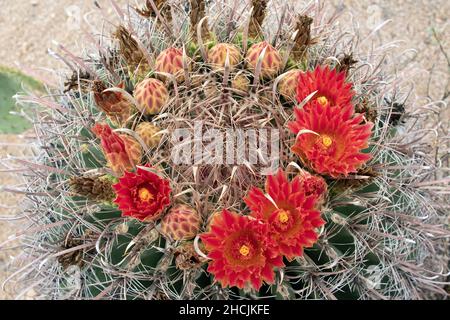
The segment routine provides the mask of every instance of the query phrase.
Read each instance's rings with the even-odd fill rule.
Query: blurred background
[[[46,79],[50,76],[46,69],[63,67],[63,64],[48,54],[48,49],[56,46],[55,41],[62,44],[74,53],[81,54],[83,46],[83,34],[80,27],[85,18],[99,30],[117,23],[117,19],[109,0],[22,0],[18,1],[0,0],[0,82],[0,159],[25,158],[30,152],[27,141],[33,137],[33,131],[29,123],[10,112],[14,110],[14,104],[11,98],[23,83],[31,87],[40,85],[35,81],[17,72],[18,70],[33,77]],[[328,0],[324,3],[335,9],[345,10],[340,20],[341,24],[357,24],[360,31],[368,33],[387,20],[375,37],[377,41],[385,43],[397,40],[395,52],[411,56],[410,69],[411,84],[414,84],[417,101],[424,102],[443,99],[448,102],[450,61],[449,30],[450,0],[340,0]],[[17,212],[15,207],[20,201],[20,196],[7,191],[21,184],[16,172],[8,172],[6,167],[0,166],[0,244],[17,232],[17,227],[6,219]],[[7,245],[7,249],[0,250],[0,284],[12,274],[9,265],[17,250],[13,241]],[[115,0],[119,4],[142,4],[145,0]],[[95,1],[102,7],[108,8],[106,16],[102,17],[95,6]],[[12,299],[14,296],[0,288],[0,299]],[[441,116],[443,121],[450,121],[448,108]],[[28,292],[25,297],[32,300],[34,293]],[[289,0],[293,3],[302,0]],[[416,51],[406,51],[412,48]]]

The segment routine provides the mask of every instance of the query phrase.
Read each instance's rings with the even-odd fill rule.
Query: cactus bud
[[[259,43],[252,45],[248,51],[246,57],[247,68],[255,72],[257,67],[260,56],[264,49],[266,50],[264,55],[262,58],[260,78],[272,78],[277,75],[280,71],[282,66],[282,61],[280,53],[271,45],[268,42],[264,41]]]
[[[156,79],[151,78],[144,80],[137,85],[135,89],[134,96],[138,104],[139,110],[145,114],[153,115],[159,113],[161,110],[167,103],[169,96],[167,89],[164,84],[160,81]]]
[[[167,73],[173,75],[178,83],[183,82],[185,77],[184,73],[183,64],[183,51],[179,49],[171,47],[161,52],[156,59],[155,64],[155,71],[158,72]],[[158,75],[163,81],[167,80],[164,75]],[[188,63],[188,68],[190,65],[190,60],[186,63]]]
[[[237,74],[232,81],[232,88],[242,92],[248,93],[250,85],[250,80],[245,75],[241,74]]]
[[[211,66],[213,70],[219,70],[224,69],[226,61],[227,54],[228,54],[230,70],[237,66],[242,59],[242,57],[239,48],[232,44],[224,43],[219,43],[209,50],[208,57],[208,62]]]
[[[186,205],[177,205],[170,210],[166,216],[162,219],[161,226],[161,230],[164,235],[174,240],[189,240],[195,237],[199,231],[200,228],[201,218],[198,212],[193,208]]]
[[[148,122],[142,122],[137,126],[135,131],[149,148],[154,148],[158,146],[161,140],[161,135],[157,133],[159,133],[161,129],[157,127]]]
[[[288,71],[284,74],[281,80],[278,85],[278,91],[286,100],[291,101],[295,101],[296,99],[296,93],[298,82],[298,77],[301,72],[300,70],[296,69]]]

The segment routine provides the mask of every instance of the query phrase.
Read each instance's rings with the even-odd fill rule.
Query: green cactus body
[[[319,238],[313,245],[305,247],[302,254],[292,259],[284,258],[285,268],[275,268],[275,283],[263,283],[259,289],[222,286],[210,272],[211,259],[206,259],[208,251],[199,235],[176,241],[165,237],[161,231],[161,218],[154,221],[134,219],[123,215],[116,202],[107,203],[71,195],[66,187],[70,178],[94,172],[106,176],[116,185],[121,177],[108,169],[102,146],[91,130],[95,123],[108,123],[107,116],[97,108],[90,92],[49,92],[50,99],[66,109],[65,113],[40,106],[49,116],[49,121],[43,121],[36,129],[44,150],[37,158],[39,164],[52,168],[52,172],[41,171],[28,179],[27,189],[43,197],[31,197],[26,205],[33,218],[32,223],[39,231],[25,238],[30,256],[42,262],[45,257],[58,255],[58,248],[68,236],[81,240],[78,250],[84,264],[70,263],[69,255],[65,256],[66,269],[55,259],[47,259],[42,267],[57,281],[45,281],[39,290],[42,296],[55,298],[108,299],[264,299],[416,299],[426,297],[431,287],[436,292],[442,293],[438,284],[428,281],[431,271],[423,266],[426,259],[431,259],[437,266],[440,262],[429,255],[432,246],[439,247],[449,231],[438,226],[444,215],[439,194],[423,187],[440,170],[434,159],[402,142],[415,139],[400,123],[397,128],[386,119],[392,107],[384,98],[401,100],[404,87],[397,87],[396,81],[388,81],[387,70],[376,70],[368,75],[350,71],[346,75],[357,94],[365,97],[373,110],[377,111],[369,147],[362,151],[373,158],[348,176],[336,178],[323,174],[329,188],[319,209],[325,224],[315,230]],[[153,114],[136,112],[132,122],[117,131],[133,134],[132,129],[145,122],[171,134],[184,123],[202,120],[220,127],[232,123],[239,127],[263,124],[269,128],[278,129],[283,136],[280,165],[293,176],[311,168],[289,149],[297,138],[286,128],[300,102],[283,100],[273,86],[277,76],[254,79],[258,68],[258,59],[254,59],[253,70],[246,68],[244,61],[235,64],[236,68],[217,72],[204,60],[204,53],[218,43],[235,44],[244,58],[247,50],[265,39],[253,39],[245,35],[245,25],[250,19],[237,20],[227,8],[211,29],[211,40],[202,44],[189,36],[188,28],[185,24],[180,27],[181,43],[174,43],[159,23],[150,37],[147,33],[154,20],[132,15],[131,23],[138,37],[154,59],[167,48],[183,52],[183,45],[190,64],[178,65],[179,79],[165,79],[169,97],[167,103]],[[201,215],[202,227],[200,233],[208,233],[210,216],[224,208],[248,215],[249,211],[243,200],[252,187],[264,188],[265,176],[252,173],[262,168],[246,166],[174,165],[166,155],[170,153],[168,135],[163,134],[160,143],[147,150],[139,167],[157,171],[159,178],[170,181],[171,203],[162,208],[162,219],[176,203],[185,203]],[[316,30],[317,43],[309,44],[300,62],[288,53],[292,48],[290,26],[274,26],[270,28],[270,40],[277,55],[277,75],[296,68],[306,72],[328,63],[334,69],[334,60],[328,58],[342,51],[344,44],[338,42],[330,47],[342,35],[326,28]],[[99,78],[112,88],[117,84],[117,77],[126,84],[132,83],[125,60],[118,55],[117,45],[104,40],[111,56],[108,63],[98,54],[93,54],[86,61]],[[158,196],[149,186],[137,190],[134,200],[151,204]],[[246,92],[234,93],[231,83],[238,73],[249,80]],[[193,246],[185,268],[181,269],[176,254],[189,254],[182,245]],[[28,281],[36,281],[43,273],[29,272]],[[241,245],[240,255],[247,256],[251,248]],[[375,57],[361,53],[363,61],[377,61]],[[164,71],[165,61],[161,58],[157,65]],[[125,90],[133,97],[133,89],[129,85]]]

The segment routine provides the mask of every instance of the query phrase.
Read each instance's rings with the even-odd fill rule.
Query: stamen
[[[289,215],[287,211],[283,210],[278,214],[278,218],[281,223],[286,223],[289,219]]]
[[[322,135],[322,144],[327,148],[331,146],[333,142],[333,140],[327,135]]]
[[[324,96],[320,96],[317,98],[317,102],[322,105],[325,106],[327,103],[328,105],[328,99]]]
[[[246,256],[245,257],[249,255],[250,251],[250,248],[248,246],[244,245],[243,244],[239,250],[239,252],[242,256]]]
[[[142,201],[148,202],[154,199],[154,195],[146,188],[140,188],[138,192],[139,199]]]

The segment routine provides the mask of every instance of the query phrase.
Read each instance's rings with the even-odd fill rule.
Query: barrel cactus
[[[323,5],[310,5],[300,10],[286,2],[248,1],[209,2],[202,0],[178,1],[149,1],[140,7],[122,11],[115,6],[123,23],[109,36],[103,36],[87,58],[64,57],[77,69],[68,88],[49,87],[45,97],[19,95],[19,102],[36,111],[35,128],[40,148],[34,162],[27,162],[26,208],[22,213],[30,224],[23,236],[25,265],[19,274],[21,281],[49,299],[420,299],[443,294],[445,263],[438,254],[449,234],[443,222],[446,214],[441,191],[447,187],[440,176],[438,154],[432,156],[421,132],[427,131],[427,107],[407,112],[408,92],[401,79],[380,62],[381,52],[365,52],[357,37],[347,38]]]

